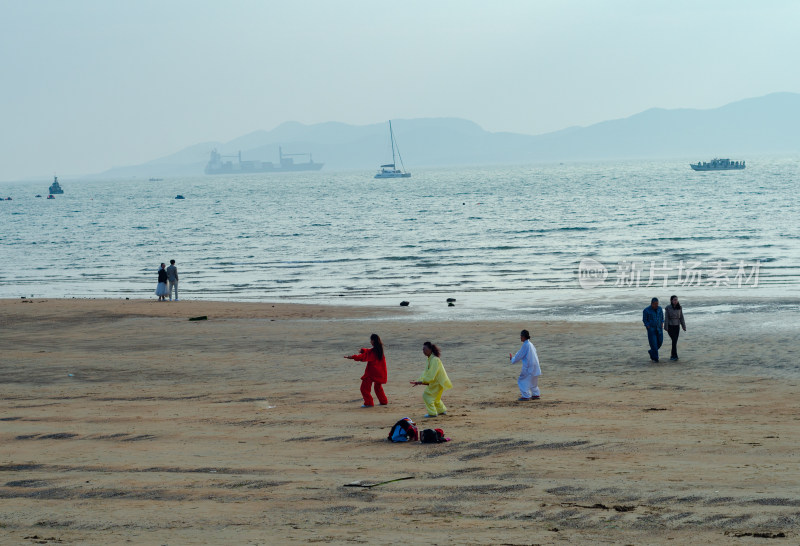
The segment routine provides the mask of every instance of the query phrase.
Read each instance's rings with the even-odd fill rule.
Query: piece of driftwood
[[[355,481],[344,485],[346,487],[355,487],[370,488],[386,484],[409,479],[414,479],[414,476],[406,476],[408,477],[403,477],[386,481],[375,483],[362,480]]]

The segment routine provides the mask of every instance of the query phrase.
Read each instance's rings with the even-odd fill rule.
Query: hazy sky
[[[143,162],[203,141],[226,141],[258,129],[271,129],[285,121],[369,124],[397,118],[458,117],[473,120],[487,130],[535,134],[632,115],[651,107],[709,108],[778,91],[800,92],[800,2],[795,0],[723,1],[680,0],[424,1],[339,0],[227,1],[193,0],[0,0],[0,181],[57,173],[66,176]]]

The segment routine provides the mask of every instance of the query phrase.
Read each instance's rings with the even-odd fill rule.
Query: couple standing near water
[[[167,296],[169,296],[169,301],[172,301],[174,291],[174,297],[175,301],[178,301],[178,273],[174,258],[170,262],[170,266],[165,268],[165,264],[161,263],[158,272],[158,282],[156,292],[159,301],[166,301]]]
[[[447,414],[447,409],[441,399],[443,392],[453,387],[440,358],[441,350],[428,340],[423,345],[422,350],[427,359],[426,368],[418,380],[410,381],[411,386],[426,385],[422,396],[427,412],[424,417],[429,418]],[[363,348],[355,355],[344,356],[344,358],[367,363],[360,388],[364,402],[362,408],[374,407],[374,402],[371,393],[373,388],[380,404],[387,405],[388,401],[382,386],[387,382],[387,369],[382,341],[377,334],[372,334],[370,338],[371,348]],[[516,354],[509,354],[510,363],[522,362],[522,368],[518,380],[520,395],[519,401],[539,400],[540,396],[538,381],[541,371],[536,350],[531,341],[528,330],[522,330],[520,334],[522,346]]]
[[[671,361],[675,361],[679,359],[677,352],[677,344],[681,328],[686,332],[686,327],[681,306],[676,295],[670,297],[670,304],[664,310],[660,307],[658,298],[652,298],[651,305],[643,310],[643,323],[646,329],[650,348],[648,352],[652,362],[659,362],[659,356],[658,352],[663,342],[663,329],[665,326],[672,342]]]

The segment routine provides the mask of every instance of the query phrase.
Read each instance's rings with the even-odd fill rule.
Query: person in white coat
[[[538,381],[541,371],[539,362],[536,350],[530,339],[530,333],[526,330],[522,330],[520,334],[520,339],[523,345],[515,355],[509,354],[511,364],[522,361],[522,366],[518,381],[520,393],[519,401],[527,401],[540,399],[540,390],[538,386]]]

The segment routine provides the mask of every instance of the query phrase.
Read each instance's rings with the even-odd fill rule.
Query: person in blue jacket
[[[646,329],[650,348],[648,351],[653,362],[659,362],[659,356],[658,351],[663,342],[663,332],[664,316],[662,308],[660,307],[658,298],[653,297],[651,301],[651,305],[647,307],[643,310],[643,323]]]

